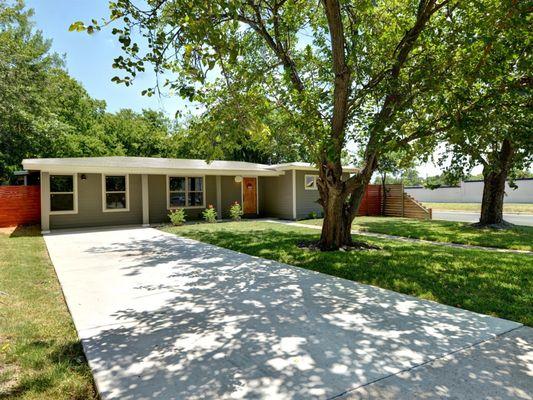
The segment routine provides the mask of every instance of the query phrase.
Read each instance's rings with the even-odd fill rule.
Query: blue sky
[[[147,72],[139,76],[133,86],[117,85],[109,80],[118,73],[111,66],[114,58],[122,53],[116,40],[108,28],[89,36],[87,33],[69,32],[68,29],[71,23],[79,20],[88,21],[93,18],[99,19],[108,16],[107,0],[26,0],[27,8],[33,8],[35,12],[34,20],[37,28],[43,32],[44,37],[53,40],[52,49],[65,57],[67,70],[71,76],[80,81],[92,97],[106,101],[109,111],[116,111],[122,108],[129,108],[139,111],[145,108],[160,109],[172,117],[177,110],[185,111],[185,103],[177,97],[160,99],[156,96],[149,98],[140,94],[143,89],[154,84],[155,78],[153,73]]]

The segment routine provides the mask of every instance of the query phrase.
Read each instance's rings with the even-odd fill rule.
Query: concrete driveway
[[[494,398],[531,398],[533,366],[530,329],[516,323],[412,298],[392,292],[246,255],[146,228],[125,228],[110,230],[63,231],[45,236],[45,240],[99,389],[104,399],[238,399],[382,398],[386,396],[412,398],[485,398],[487,392]],[[450,366],[446,357],[459,357],[462,361],[452,373],[434,374],[435,362]],[[457,379],[470,382],[474,397],[458,389]],[[498,353],[500,340],[511,340],[513,350]],[[428,375],[427,385],[419,376]]]

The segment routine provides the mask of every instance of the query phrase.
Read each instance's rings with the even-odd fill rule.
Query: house
[[[228,161],[216,161],[208,162],[201,160],[131,157],[90,157],[78,158],[25,159],[22,164],[27,171],[40,173],[41,227],[44,232],[54,229],[129,224],[149,225],[168,221],[169,211],[176,208],[185,208],[189,220],[201,218],[201,212],[210,204],[216,208],[219,218],[227,217],[231,205],[237,201],[242,205],[245,216],[262,216],[286,219],[301,219],[313,212],[321,212],[321,207],[316,202],[319,196],[316,181],[319,173],[314,166],[304,163],[290,163],[273,165]],[[347,167],[345,173],[356,172],[355,168]]]

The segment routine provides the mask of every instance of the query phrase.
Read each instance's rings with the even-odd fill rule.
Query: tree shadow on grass
[[[83,254],[91,256],[94,267],[86,277],[85,285],[67,297],[74,314],[82,313],[84,318],[77,321],[83,345],[104,396],[125,399],[152,398],[164,399],[249,398],[330,398],[350,389],[478,342],[517,325],[511,323],[421,300],[377,288],[323,275],[170,235],[154,234],[151,238],[141,231],[131,231],[126,238],[88,246]],[[302,252],[294,254],[295,242],[310,235],[266,229],[239,233],[203,232],[212,241],[229,241],[236,248],[247,248],[252,252],[275,251],[282,257],[310,257]],[[58,271],[64,285],[75,284],[75,266],[71,271]],[[342,270],[347,262],[340,255],[329,253],[332,268]],[[82,291],[85,287],[101,303],[110,306],[96,310]],[[490,371],[482,378],[489,382],[502,383],[504,372]],[[323,261],[315,251],[310,256],[314,266]],[[348,266],[356,268],[358,259],[354,257]],[[68,276],[71,272],[73,281],[69,283]],[[112,279],[115,285],[106,285]]]
[[[373,232],[434,241],[441,241],[462,244],[467,244],[498,248],[523,249],[527,249],[531,250],[531,243],[533,236],[533,227],[521,226],[515,226],[509,229],[502,230],[487,228],[477,228],[468,223],[447,221],[421,221],[413,219],[401,218],[375,217],[371,219],[355,219],[353,224],[359,226],[364,230]]]
[[[18,350],[28,354],[34,354],[37,360],[33,360],[32,367],[39,373],[25,374],[21,368],[15,375],[19,375],[5,391],[0,391],[0,399],[17,398],[27,395],[34,396],[39,393],[44,397],[50,390],[57,391],[63,377],[68,377],[72,378],[73,374],[90,376],[90,371],[88,367],[81,341],[72,341],[58,344],[56,340],[31,340]],[[75,400],[92,399],[97,390],[88,386],[78,386],[70,384],[68,388],[64,388],[62,394],[66,398]],[[42,359],[39,354],[43,354]]]

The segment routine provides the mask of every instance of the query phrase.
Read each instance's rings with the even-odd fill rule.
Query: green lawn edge
[[[91,372],[86,360],[59,283],[48,255],[44,241],[37,227],[19,227],[12,234],[0,233],[0,316],[0,399],[63,399],[67,400],[97,399]]]

